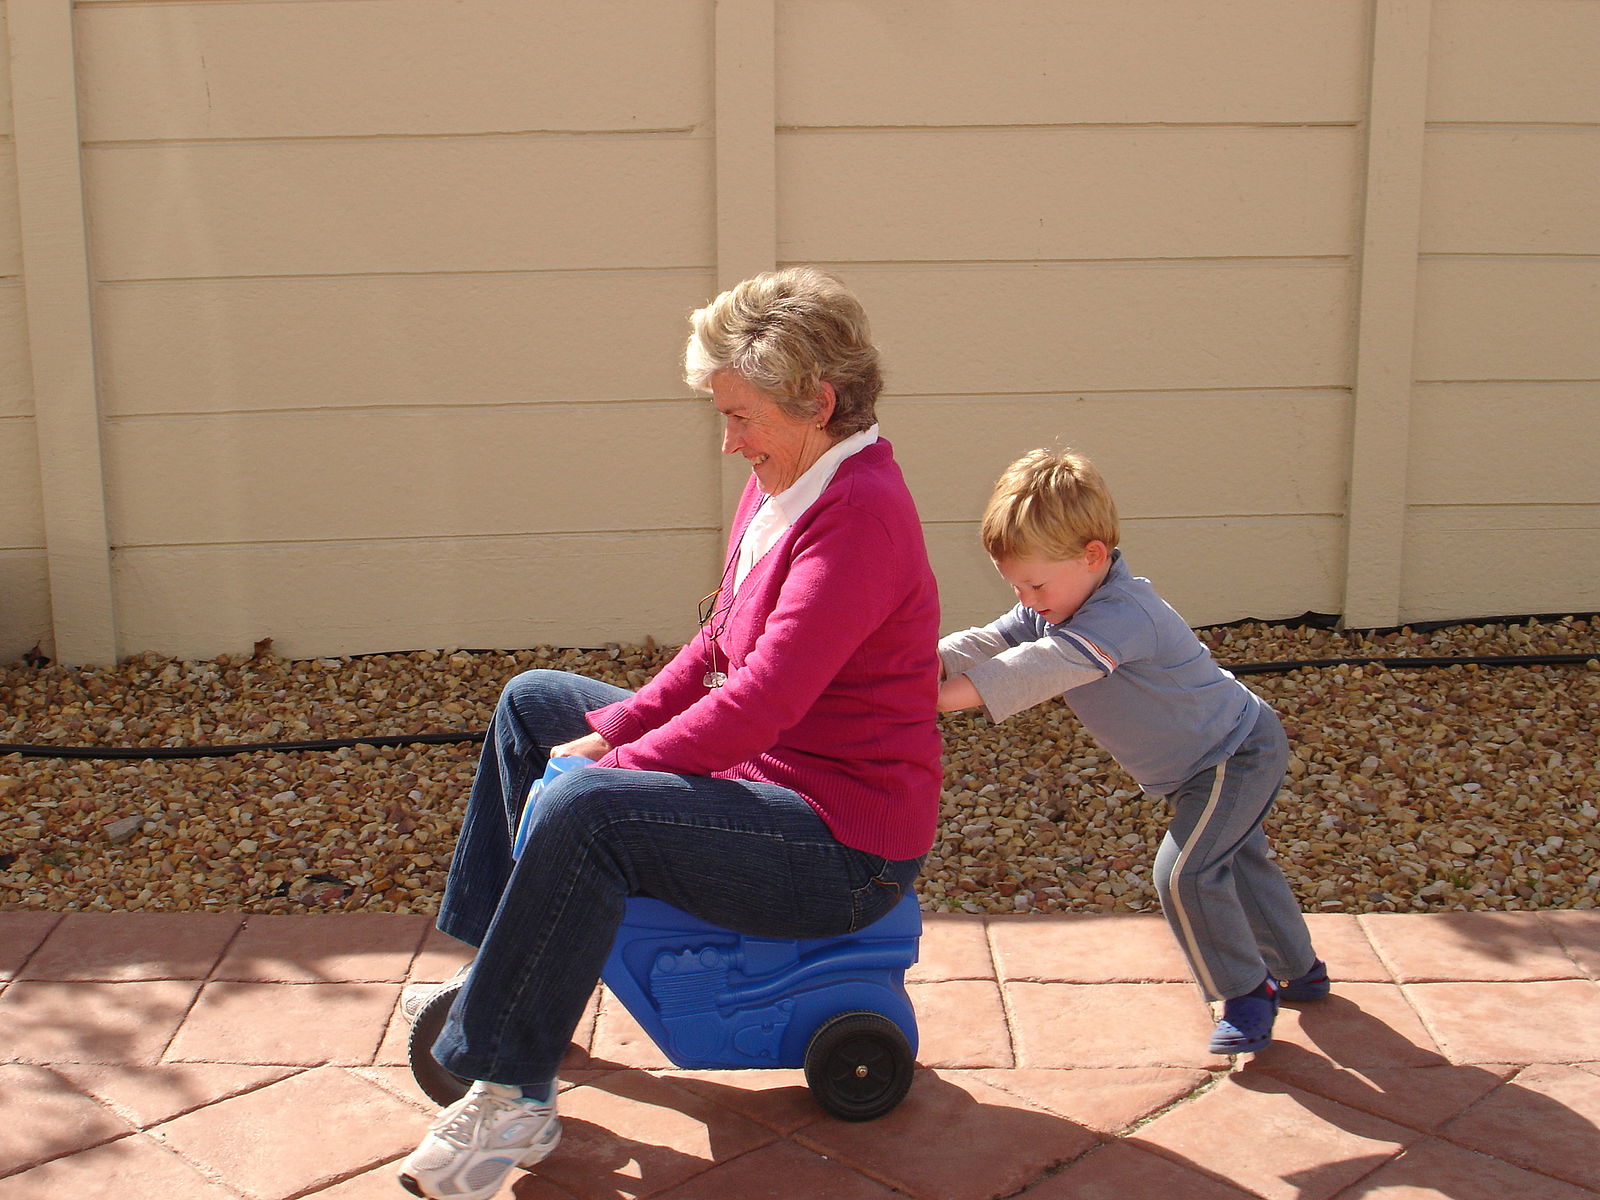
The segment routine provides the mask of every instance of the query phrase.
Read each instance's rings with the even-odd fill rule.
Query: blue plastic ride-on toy
[[[912,1081],[917,1043],[915,1015],[904,985],[904,971],[917,961],[922,921],[916,898],[908,894],[884,917],[856,933],[823,939],[789,940],[748,936],[702,921],[662,901],[631,897],[602,974],[604,983],[675,1066],[685,1069],[803,1068],[809,1089],[824,1110],[844,1120],[867,1120],[886,1114],[902,1100]],[[409,1046],[410,1067],[420,1087],[436,1102],[446,1106],[463,1094],[469,1083],[440,1066],[430,1052],[459,987],[449,987],[433,997],[414,1023]],[[545,782],[572,765],[556,760],[530,794],[531,806]]]

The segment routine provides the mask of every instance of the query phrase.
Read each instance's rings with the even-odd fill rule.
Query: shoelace
[[[434,1132],[442,1139],[462,1148],[470,1147],[474,1130],[500,1116],[516,1115],[523,1107],[518,1101],[480,1093],[466,1098],[459,1108],[444,1110],[434,1124]]]

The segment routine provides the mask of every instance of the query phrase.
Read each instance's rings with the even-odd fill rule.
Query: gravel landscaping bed
[[[1600,620],[1573,617],[1370,633],[1253,623],[1200,631],[1225,667],[1338,658],[1594,655],[1585,662],[1565,665],[1315,666],[1245,676],[1283,716],[1294,748],[1289,781],[1268,824],[1287,875],[1308,911],[1391,912],[1594,907],[1600,894]],[[0,756],[0,908],[68,910],[349,911],[435,912],[478,751],[469,741],[139,760]],[[467,734],[484,728],[505,679],[532,666],[555,666],[638,687],[671,652],[648,644],[591,650],[447,651],[289,662],[269,653],[191,662],[143,655],[102,671],[20,665],[0,668],[0,742],[14,745],[156,747]],[[1166,817],[1081,731],[1067,707],[1054,701],[997,726],[974,714],[945,717],[946,773],[940,834],[919,886],[926,908],[975,912],[1156,911],[1150,864]]]

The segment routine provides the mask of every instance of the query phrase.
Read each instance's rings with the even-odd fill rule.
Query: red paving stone
[[[411,965],[410,980],[422,982],[438,982],[451,978],[459,967],[473,956],[472,948],[430,926],[427,932],[421,949]]]
[[[62,1200],[79,1197],[159,1197],[163,1200],[238,1200],[240,1193],[220,1180],[209,1177],[145,1134],[122,1139],[68,1157],[60,1158],[0,1180],[6,1200]],[[107,1188],[114,1179],[115,1190]]]
[[[296,1072],[293,1067],[201,1063],[197,1064],[167,1064],[151,1066],[56,1064],[51,1069],[84,1094],[94,1098],[138,1128],[148,1128],[185,1113],[276,1082]]]
[[[1011,1195],[1048,1172],[1082,1155],[1098,1142],[1093,1131],[1043,1111],[967,1072],[923,1072],[919,1072],[907,1097],[895,1110],[871,1123],[819,1122],[800,1131],[795,1140],[922,1200],[964,1200]]]
[[[1519,913],[1477,912],[1455,912],[1417,915],[1377,914],[1359,918],[1371,941],[1400,983],[1455,981],[1506,982],[1573,978],[1576,965],[1548,924]]]
[[[1455,1066],[1447,1064],[1416,1067],[1343,1069],[1303,1052],[1280,1054],[1276,1047],[1252,1059],[1244,1071],[1263,1073],[1345,1105],[1421,1131],[1432,1132],[1478,1103],[1517,1073],[1518,1067]]]
[[[1082,1068],[1063,1070],[1018,1069],[979,1072],[979,1079],[1028,1102],[1032,1106],[1107,1135],[1115,1136],[1141,1120],[1210,1084],[1213,1075],[1206,1071],[1188,1068]]]
[[[399,990],[395,985],[366,983],[261,984],[220,982],[206,985],[166,1056],[172,1062],[228,1062],[309,1065],[328,1063],[357,1065],[373,1063],[383,1033],[397,1003]]]
[[[1021,917],[991,921],[989,931],[1001,975],[1005,980],[1079,983],[1140,982],[1187,982],[1192,978],[1186,963],[1163,922],[1132,914],[1083,914],[1063,917]]]
[[[1337,980],[1331,1000],[1286,1008],[1270,1050],[1236,1061],[1204,1052],[1211,1017],[1158,916],[930,917],[908,987],[918,1007],[922,1049],[912,1091],[897,1109],[874,1122],[844,1123],[823,1113],[798,1070],[678,1072],[609,993],[598,992],[562,1074],[563,1145],[534,1173],[513,1173],[495,1200],[994,1200],[1235,1200],[1247,1196],[1301,1200],[1566,1200],[1600,1193],[1600,914],[1566,912],[1365,917],[1312,914],[1313,939]],[[0,1197],[27,1200],[110,1194],[171,1200],[373,1200],[400,1197],[395,1167],[421,1136],[433,1108],[412,1081],[395,1006],[403,981],[447,978],[469,952],[416,919],[368,915],[244,918],[213,914],[47,914],[0,912],[0,1097]]]
[[[4,914],[4,920],[0,922],[0,982],[10,980],[36,951],[51,931],[63,918],[61,914],[46,912],[18,912]]]
[[[1223,1078],[1215,1088],[1163,1114],[1131,1135],[1129,1140],[1238,1185],[1269,1200],[1328,1200],[1419,1139],[1414,1131],[1260,1075],[1239,1073]]]
[[[1333,1200],[1435,1200],[1442,1197],[1451,1200],[1593,1200],[1594,1192],[1570,1186],[1543,1174],[1531,1172],[1445,1142],[1429,1140],[1413,1146],[1350,1189],[1340,1192]]]
[[[427,917],[412,915],[364,914],[249,917],[215,971],[215,979],[252,982],[398,982],[404,979],[430,924]]]
[[[616,1071],[559,1096],[563,1135],[559,1151],[539,1167],[538,1174],[584,1200],[607,1200],[618,1195],[633,1197],[652,1196],[679,1186],[715,1167],[775,1141],[777,1134],[742,1115],[705,1099],[703,1094],[640,1071]]]
[[[71,1154],[129,1134],[137,1127],[76,1089],[58,1074],[42,1067],[20,1064],[0,1065],[0,1094],[5,1096],[6,1119],[0,1123],[0,1162],[16,1167],[26,1167]]]
[[[243,919],[237,915],[169,913],[71,913],[62,918],[16,978],[27,980],[78,981],[118,981],[205,978],[220,954],[239,931]]]
[[[1358,917],[1344,914],[1319,913],[1307,915],[1306,919],[1316,954],[1327,963],[1332,977],[1342,982],[1392,982],[1392,977],[1388,968],[1379,956]]]
[[[1551,911],[1540,914],[1540,919],[1552,932],[1577,965],[1589,978],[1600,980],[1600,909]]]
[[[933,1067],[973,1068],[1013,1066],[1013,1055],[1000,986],[992,980],[956,980],[907,986],[916,1011],[919,1036],[917,1062]]]
[[[661,1200],[793,1200],[796,1196],[831,1200],[894,1200],[901,1195],[845,1166],[790,1142],[779,1142],[715,1167],[679,1187],[660,1194]]]
[[[39,1063],[155,1063],[187,1014],[200,985],[192,981],[155,981],[122,983],[46,982],[18,982],[10,983],[0,995],[0,1028],[5,1030],[6,1044],[0,1047],[0,1059]]]
[[[1322,1001],[1283,1008],[1274,1029],[1274,1044],[1255,1058],[1268,1065],[1275,1057],[1301,1050],[1324,1058],[1332,1065],[1350,1068],[1424,1066],[1440,1064],[1447,1061],[1401,987],[1391,984],[1353,983],[1342,984],[1335,994]]]
[[[280,1200],[341,1181],[355,1173],[406,1154],[416,1143],[417,1111],[372,1084],[340,1068],[326,1067],[302,1072],[269,1087],[213,1104],[155,1128],[155,1136],[187,1161],[263,1200]]]
[[[1459,1063],[1510,1063],[1523,1064],[1592,1061],[1600,1058],[1600,984],[1586,980],[1563,980],[1542,982],[1473,984],[1443,982],[1410,986],[1405,992],[1433,1033],[1448,1060]]]
[[[1195,984],[1150,983],[1063,984],[1011,983],[1006,989],[1015,1029],[1018,1066],[1054,1068],[1140,1066],[1189,1066],[1219,1068],[1227,1061],[1205,1050],[1213,1022]]]
[[[995,972],[985,918],[966,914],[924,914],[924,934],[919,947],[919,959],[906,974],[907,982],[924,982],[995,978]]]
[[[1451,1141],[1525,1167],[1543,1170],[1567,1181],[1600,1191],[1600,1102],[1593,1075],[1573,1067],[1540,1065],[1528,1067],[1483,1101],[1442,1128],[1442,1134]]]
[[[1254,1195],[1164,1156],[1126,1142],[1117,1142],[1097,1149],[1021,1193],[1019,1200],[1150,1200],[1254,1200]]]

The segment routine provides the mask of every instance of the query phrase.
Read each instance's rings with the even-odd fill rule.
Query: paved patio
[[[1273,1048],[1235,1063],[1203,1052],[1210,1017],[1157,916],[930,917],[910,982],[921,1025],[920,1070],[907,1100],[880,1121],[852,1125],[823,1116],[797,1072],[674,1071],[616,1001],[600,993],[563,1073],[564,1143],[534,1174],[514,1173],[500,1195],[518,1200],[813,1200],[961,1200],[1019,1196],[1030,1200],[1447,1197],[1451,1200],[1553,1200],[1600,1196],[1600,912],[1310,917],[1337,984],[1332,999],[1283,1012]],[[431,1111],[407,1071],[398,996],[405,980],[446,978],[461,955],[421,917],[386,915],[71,914],[0,912],[0,1198],[20,1200],[115,1196],[136,1200],[401,1200],[393,1166],[418,1139]]]

